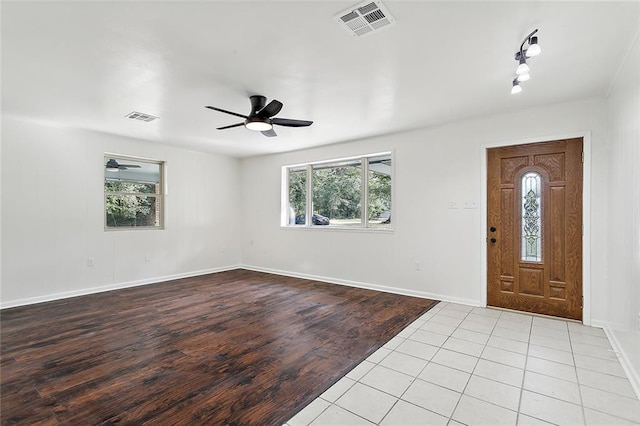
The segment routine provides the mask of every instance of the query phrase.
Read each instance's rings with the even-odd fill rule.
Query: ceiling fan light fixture
[[[526,74],[521,74],[517,76],[517,81],[520,82],[526,81],[530,80],[530,74],[528,73],[524,73]]]
[[[253,131],[267,131],[272,129],[272,125],[269,119],[264,119],[256,117],[253,117],[246,120],[245,125],[246,128]]]

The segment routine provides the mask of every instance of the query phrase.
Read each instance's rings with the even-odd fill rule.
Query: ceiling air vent
[[[127,115],[125,117],[146,122],[150,122],[156,120],[158,117],[153,116],[148,114],[137,112],[134,111]]]
[[[379,30],[387,27],[395,23],[395,21],[386,8],[380,1],[365,1],[336,15],[336,20],[351,34],[355,37],[367,35]]]

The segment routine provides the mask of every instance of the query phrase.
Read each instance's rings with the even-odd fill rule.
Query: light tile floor
[[[449,303],[440,303],[405,329],[287,422],[287,426],[320,425],[503,425],[640,425],[640,403],[603,331],[576,323],[492,309],[478,308]]]

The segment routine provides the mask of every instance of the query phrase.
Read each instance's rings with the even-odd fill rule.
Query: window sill
[[[130,231],[136,231],[163,230],[166,228],[162,227],[112,227],[110,228],[104,228],[105,233],[106,232],[111,232]]]
[[[305,226],[281,225],[280,228],[284,230],[293,230],[310,231],[317,232],[321,231],[330,232],[343,232],[366,233],[391,234],[395,233],[393,228],[389,229],[363,228],[355,227],[333,226]]]

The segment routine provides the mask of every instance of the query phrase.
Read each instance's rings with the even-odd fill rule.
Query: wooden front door
[[[488,181],[487,248],[488,266],[487,299],[488,305],[517,310],[582,320],[582,138],[488,149]]]

